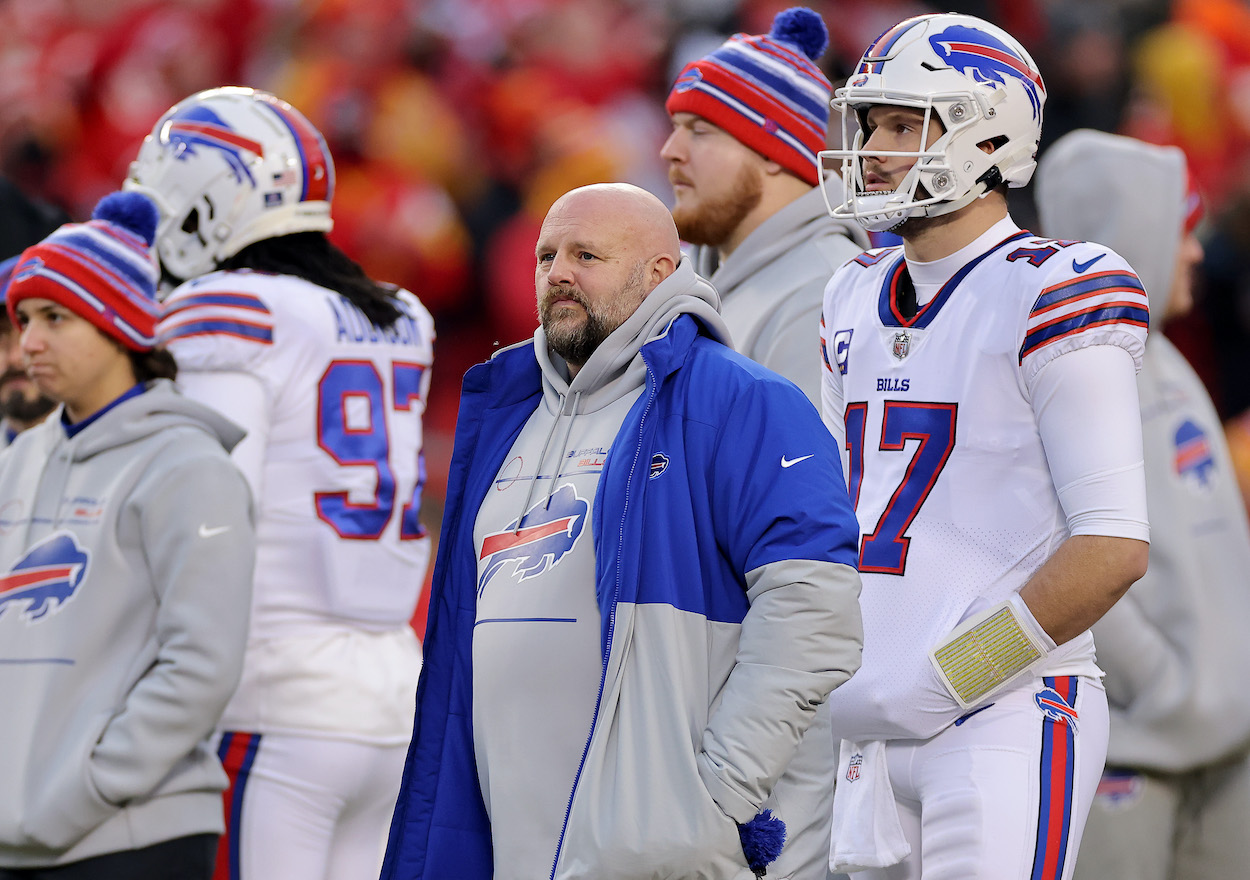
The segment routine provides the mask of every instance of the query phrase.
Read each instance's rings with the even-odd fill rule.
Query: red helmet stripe
[[[217,140],[238,148],[249,151],[260,157],[264,156],[263,145],[258,141],[245,137],[225,128],[207,123],[184,120],[175,120],[170,123],[170,130],[190,133]]]
[[[1044,93],[1045,88],[1039,74],[1031,70],[1023,61],[1013,54],[980,44],[974,43],[951,42],[943,44],[949,46],[952,50],[987,57],[1009,65],[1031,81]]]
[[[332,165],[328,160],[329,152],[321,133],[300,114],[279,101],[271,100],[268,104],[292,133],[301,156],[303,179],[300,201],[328,201],[332,199],[334,182]]]

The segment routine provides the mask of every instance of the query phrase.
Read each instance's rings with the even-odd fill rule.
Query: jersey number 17
[[[904,401],[885,401],[878,450],[904,452],[908,440],[918,441],[903,477],[893,492],[873,531],[862,537],[859,558],[859,571],[899,575],[904,575],[910,539],[905,533],[932,490],[955,445],[957,404]],[[848,486],[853,505],[858,509],[864,472],[865,434],[868,421],[868,403],[860,402],[847,405],[844,417],[846,428],[846,447],[849,453]]]

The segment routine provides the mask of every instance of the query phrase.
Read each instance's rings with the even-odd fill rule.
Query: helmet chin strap
[[[882,203],[880,209],[868,211],[865,217],[862,213],[856,218],[868,232],[889,232],[901,226],[906,220],[916,216],[931,218],[950,214],[985,196],[1003,181],[1001,170],[994,165],[980,177],[969,191],[959,198],[922,207],[916,206],[889,211],[889,201],[899,195],[899,191],[877,194],[862,195],[857,198],[857,206],[862,207],[878,194]]]

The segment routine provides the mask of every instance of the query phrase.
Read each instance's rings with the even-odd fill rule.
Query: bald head
[[[660,199],[642,188],[627,183],[607,183],[584,186],[570,191],[556,201],[548,213],[544,228],[550,223],[578,222],[602,231],[605,236],[614,237],[643,260],[663,254],[673,260],[674,266],[680,260],[680,239],[670,212]]]
[[[679,235],[667,207],[651,193],[627,183],[589,185],[568,192],[554,203],[543,222],[536,249],[535,282],[540,318],[550,346],[576,371],[608,334],[635,312],[651,290],[673,273],[681,259]]]

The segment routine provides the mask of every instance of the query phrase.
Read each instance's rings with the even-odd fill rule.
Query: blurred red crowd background
[[[528,337],[536,324],[531,251],[542,218],[553,199],[574,186],[605,180],[629,180],[671,201],[659,149],[670,128],[662,103],[676,71],[735,32],[765,33],[783,0],[112,0],[0,0],[0,173],[27,194],[83,220],[100,196],[118,187],[143,137],[166,108],[199,89],[230,84],[267,88],[301,109],[326,135],[338,170],[333,239],[375,276],[416,292],[435,315],[440,337],[427,419],[427,525],[437,527],[461,375],[497,347]],[[1235,448],[1250,466],[1250,443],[1237,443],[1238,417],[1250,407],[1250,162],[1250,6],[1238,0],[1011,0],[947,3],[940,9],[909,0],[810,0],[830,28],[831,46],[822,63],[836,85],[879,32],[906,16],[929,11],[968,11],[1003,25],[1031,49],[1049,85],[1043,148],[1072,127],[1093,127],[1184,147],[1208,203],[1203,309],[1171,332],[1202,373],[1234,433]],[[1013,209],[1023,226],[1033,221],[1027,190]]]

